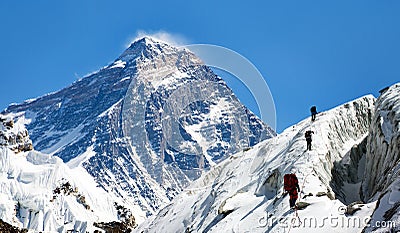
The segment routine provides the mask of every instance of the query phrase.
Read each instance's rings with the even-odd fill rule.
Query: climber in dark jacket
[[[314,121],[315,121],[317,112],[316,107],[317,106],[313,106],[310,108],[311,116],[311,120]]]
[[[305,132],[305,136],[307,143],[307,150],[311,151],[312,133],[313,134],[314,132],[310,130],[309,130]]]

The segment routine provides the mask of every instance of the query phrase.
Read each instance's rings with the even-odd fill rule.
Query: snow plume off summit
[[[265,139],[275,136],[275,132],[239,102],[225,82],[188,50],[176,48],[164,43],[146,37],[135,42],[119,57],[110,65],[86,77],[59,91],[19,104],[9,106],[4,113],[24,118],[34,149],[60,158],[72,169],[82,167],[92,176],[101,188],[122,198],[130,200],[143,211],[137,215],[144,217],[154,213],[167,203],[192,181],[196,179],[206,170],[233,154],[256,144]]]

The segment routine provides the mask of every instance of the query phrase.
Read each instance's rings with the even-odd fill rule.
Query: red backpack
[[[296,188],[298,184],[298,180],[295,174],[291,173],[293,174],[285,174],[284,177],[284,190],[286,191],[290,191],[296,189]]]

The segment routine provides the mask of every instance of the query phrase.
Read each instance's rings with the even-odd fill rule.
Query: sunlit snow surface
[[[71,169],[58,158],[54,156],[34,151],[15,153],[5,146],[0,146],[0,219],[16,226],[42,232],[65,232],[70,229],[79,232],[94,232],[93,222],[110,222],[119,220],[114,203],[122,205],[134,206],[133,204],[101,189],[91,176],[79,164],[93,153],[89,150],[75,161],[71,161]],[[14,133],[25,130],[23,122],[17,121],[12,129],[2,128],[2,133]],[[71,184],[72,193],[68,194],[62,192],[57,194],[54,190],[61,187],[67,183]],[[140,209],[132,209],[139,221],[144,221]],[[83,196],[88,208],[77,199]]]
[[[374,96],[366,96],[329,111],[319,114],[316,121],[312,124],[309,118],[286,130],[275,138],[262,142],[251,149],[236,154],[215,167],[186,189],[155,217],[147,221],[137,229],[137,232],[183,232],[187,231],[200,232],[351,232],[360,232],[365,226],[366,218],[371,215],[377,202],[372,202],[362,206],[360,211],[351,216],[344,215],[343,209],[345,205],[338,200],[331,200],[326,195],[319,197],[315,196],[319,191],[333,194],[330,182],[332,178],[331,171],[334,161],[340,161],[352,147],[366,137],[370,124],[370,120],[366,114],[373,110]],[[306,209],[297,211],[299,218],[295,217],[295,213],[289,210],[288,196],[282,197],[283,173],[296,172],[302,192],[300,200],[311,204]],[[307,152],[304,137],[305,130],[314,130],[313,141],[313,151]],[[358,221],[360,225],[347,227],[348,221]],[[314,196],[303,197],[310,192]]]

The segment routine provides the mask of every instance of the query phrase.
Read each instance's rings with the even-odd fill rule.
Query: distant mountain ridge
[[[159,207],[164,205],[191,181],[197,178],[213,164],[218,163],[233,154],[266,139],[276,135],[274,131],[240,103],[222,79],[216,75],[191,52],[145,37],[135,42],[110,65],[86,77],[59,91],[19,104],[10,105],[4,112],[25,118],[26,126],[35,149],[59,157],[72,168],[82,166],[93,176],[100,187],[123,198],[131,198],[148,215],[154,213]]]

